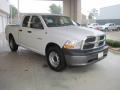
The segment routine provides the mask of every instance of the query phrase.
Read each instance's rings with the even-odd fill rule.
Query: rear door
[[[22,27],[23,28],[19,29],[19,40],[21,45],[24,46],[28,46],[28,41],[27,40],[28,36],[28,32],[27,32],[29,28],[28,27],[30,19],[30,16],[25,16],[23,20]]]

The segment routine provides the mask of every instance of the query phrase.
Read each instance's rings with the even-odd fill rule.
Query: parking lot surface
[[[26,49],[20,47],[17,53],[14,53],[10,52],[9,48],[4,36],[2,34],[0,37],[0,90],[120,90],[120,55],[118,54],[113,53],[109,52],[108,57],[101,61],[95,64],[89,66],[83,67],[69,67],[65,70],[62,72],[57,72],[53,71],[47,66],[45,57]]]

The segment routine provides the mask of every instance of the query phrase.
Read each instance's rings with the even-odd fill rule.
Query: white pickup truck
[[[7,25],[5,32],[6,34],[6,39],[8,40],[11,51],[16,51],[18,50],[18,46],[21,46],[29,49],[42,55],[46,55],[48,63],[48,64],[51,68],[52,69],[56,71],[60,71],[64,69],[68,65],[72,66],[76,66],[92,64],[103,59],[103,58],[107,56],[108,50],[108,46],[106,46],[106,41],[105,43],[106,37],[106,36],[103,32],[88,28],[82,27],[75,25],[74,24],[72,20],[69,17],[65,16],[55,15],[35,14],[27,14],[29,15],[25,15],[22,20],[20,25]]]
[[[92,23],[90,24],[86,27],[91,28],[98,30],[100,30],[100,25],[97,23]]]
[[[120,28],[118,27],[113,23],[106,23],[106,24],[101,26],[101,30],[103,31],[107,31],[114,30],[114,31]]]

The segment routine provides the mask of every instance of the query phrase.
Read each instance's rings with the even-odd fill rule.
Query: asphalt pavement
[[[26,49],[20,47],[17,53],[14,53],[10,52],[10,50],[8,44],[5,39],[4,34],[0,35],[0,90],[120,90],[120,54],[112,53],[114,52],[109,52],[108,56],[103,60],[98,62],[95,64],[89,66],[81,67],[71,67],[65,68],[67,69],[62,72],[56,72],[52,70],[47,66],[46,59],[45,57]]]

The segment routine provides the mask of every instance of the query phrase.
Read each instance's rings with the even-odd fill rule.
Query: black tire
[[[118,31],[120,31],[120,26],[119,29]]]
[[[12,35],[11,37],[10,35],[9,40],[9,46],[12,52],[16,52],[18,50],[18,46],[15,41]]]
[[[118,32],[120,29],[120,27],[118,27],[117,30]]]
[[[46,54],[47,58],[47,60],[49,67],[53,70],[58,72],[64,70],[66,68],[66,64],[64,56],[62,50],[57,46],[51,46],[53,47],[49,47],[47,50],[47,54],[46,52],[47,56]],[[52,53],[56,53],[57,55],[53,57],[55,58],[52,58],[53,62],[56,62],[57,63],[59,61],[58,65],[54,66],[54,64],[53,66],[50,58]],[[57,59],[57,57],[58,57],[58,58]],[[55,61],[55,60],[56,60],[57,61]]]

